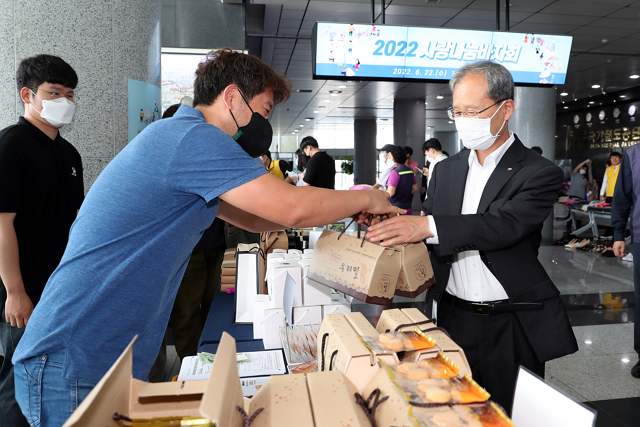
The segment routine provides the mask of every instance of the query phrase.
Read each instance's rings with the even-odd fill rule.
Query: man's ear
[[[31,103],[31,94],[32,94],[31,90],[27,87],[22,87],[19,92],[19,95],[21,100],[23,104],[27,104]]]
[[[222,95],[225,106],[230,110],[232,106],[235,102],[236,97],[239,96],[237,86],[234,84],[230,84],[223,90]]]
[[[505,120],[510,120],[515,110],[515,104],[514,100],[510,99],[506,101],[503,107],[505,110]]]

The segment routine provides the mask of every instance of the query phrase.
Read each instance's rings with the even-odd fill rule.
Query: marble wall
[[[0,128],[13,124],[22,112],[22,104],[17,94],[15,75],[17,65],[23,58],[41,53],[58,55],[73,66],[79,77],[79,84],[76,92],[78,108],[73,124],[63,129],[62,133],[79,151],[83,159],[85,184],[87,190],[102,169],[127,144],[127,79],[141,80],[160,85],[160,23],[161,5],[159,0],[0,0],[0,100]]]

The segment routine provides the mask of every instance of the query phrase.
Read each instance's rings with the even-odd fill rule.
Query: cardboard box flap
[[[251,400],[250,409],[247,413],[250,417],[260,411],[251,424],[251,427],[270,427],[291,426],[314,427],[313,413],[307,387],[306,379],[304,374],[293,374],[295,375],[272,376],[267,384],[262,386]],[[225,427],[231,424],[219,424]]]
[[[329,330],[331,330],[335,336],[330,338],[340,341],[334,345],[339,346],[341,350],[350,355],[355,356],[365,356],[369,357],[370,351],[364,344],[345,316],[341,314],[331,314],[326,316],[323,322],[318,336],[319,344],[321,345],[320,352],[324,350],[324,354],[317,353],[319,357],[324,357],[327,363],[330,356],[328,349],[322,347],[322,341],[326,341],[323,335],[329,335]]]
[[[242,417],[238,407],[244,408],[244,398],[241,387],[237,364],[235,340],[227,333],[223,332],[221,340],[216,353],[211,374],[200,405],[200,413],[214,422],[216,426],[227,426],[234,427],[242,425]]]
[[[133,369],[133,346],[137,339],[136,335],[112,366],[65,423],[64,427],[95,425],[111,425],[114,412],[124,414],[128,412],[131,393],[130,383]]]
[[[334,371],[332,372],[321,372],[311,373],[307,375],[307,383],[312,404],[315,422],[315,427],[331,427],[340,426],[363,427],[369,427],[370,423],[362,407],[357,404],[355,396],[356,390],[353,384],[341,373]]]
[[[361,312],[352,312],[344,315],[347,320],[351,325],[354,330],[361,336],[377,337],[379,335],[378,332],[365,317]]]

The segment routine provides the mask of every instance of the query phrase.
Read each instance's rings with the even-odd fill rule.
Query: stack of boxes
[[[236,269],[236,249],[227,249],[224,254],[221,270],[221,292],[231,293],[235,291],[236,285],[236,278],[237,274]]]

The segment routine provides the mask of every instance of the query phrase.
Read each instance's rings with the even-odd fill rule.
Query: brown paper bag
[[[276,231],[272,232],[265,232],[261,233],[260,240],[260,248],[264,251],[265,255],[273,252],[274,250],[279,249],[286,251],[288,250],[288,237],[286,231]]]
[[[395,293],[397,295],[408,297],[416,297],[435,284],[434,275],[426,245],[422,242],[418,243],[405,245],[398,248],[401,254],[401,269]]]
[[[367,303],[380,304],[386,304],[392,301],[400,271],[400,252],[396,249],[379,246],[347,234],[341,234],[325,230],[316,243],[313,259],[308,277],[317,282],[341,291]]]

